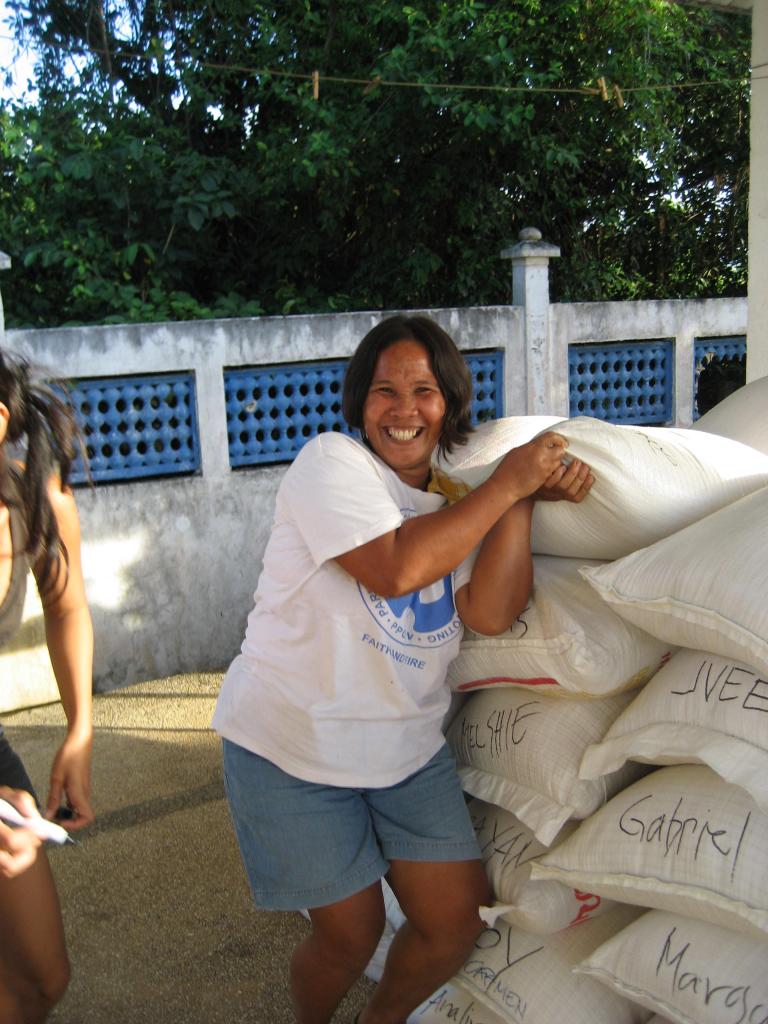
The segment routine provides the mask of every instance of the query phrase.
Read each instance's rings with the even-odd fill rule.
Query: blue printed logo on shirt
[[[450,574],[426,589],[398,598],[384,598],[357,585],[367,609],[379,627],[393,640],[404,646],[413,646],[421,648],[437,648],[451,641],[461,632],[462,624],[456,613],[452,585],[452,578]]]

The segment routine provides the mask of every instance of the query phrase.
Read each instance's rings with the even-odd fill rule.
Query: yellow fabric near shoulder
[[[471,488],[467,485],[453,478],[432,466],[430,478],[427,489],[429,492],[442,494],[448,500],[449,504],[453,504],[470,493]]]

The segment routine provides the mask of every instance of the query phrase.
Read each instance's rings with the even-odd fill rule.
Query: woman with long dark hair
[[[28,568],[32,569],[41,598],[49,654],[67,720],[66,734],[54,757],[46,804],[38,809],[30,777],[0,729],[0,796],[26,817],[64,818],[67,829],[78,830],[93,822],[90,788],[92,728],[91,715],[93,637],[81,566],[79,519],[68,480],[75,449],[76,427],[70,408],[53,390],[34,379],[28,363],[0,351],[0,649],[20,626]],[[5,1024],[35,1024],[44,1020],[68,987],[69,967],[59,903],[50,867],[40,839],[32,828],[10,826],[0,820],[0,1020]]]

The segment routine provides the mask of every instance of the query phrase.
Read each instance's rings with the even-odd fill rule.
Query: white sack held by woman
[[[532,544],[533,553],[612,560],[660,540],[768,483],[768,455],[732,439],[690,429],[615,425],[586,416],[558,422],[555,430],[569,441],[566,459],[578,458],[589,464],[596,479],[587,505],[538,502],[533,515]],[[491,474],[506,451],[510,435],[502,420],[479,427],[466,447],[440,465],[450,477],[473,489]]]

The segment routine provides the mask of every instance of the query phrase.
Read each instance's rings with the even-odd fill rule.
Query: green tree
[[[655,0],[417,0],[409,5],[393,0],[286,0],[278,5],[249,0],[77,2],[70,0],[11,0],[15,30],[38,51],[38,99],[32,107],[7,103],[0,112],[0,244],[15,260],[3,283],[8,323],[25,325],[359,309],[489,304],[509,301],[508,267],[497,254],[531,223],[564,252],[553,268],[554,298],[575,300],[740,294],[746,287],[749,19]]]

